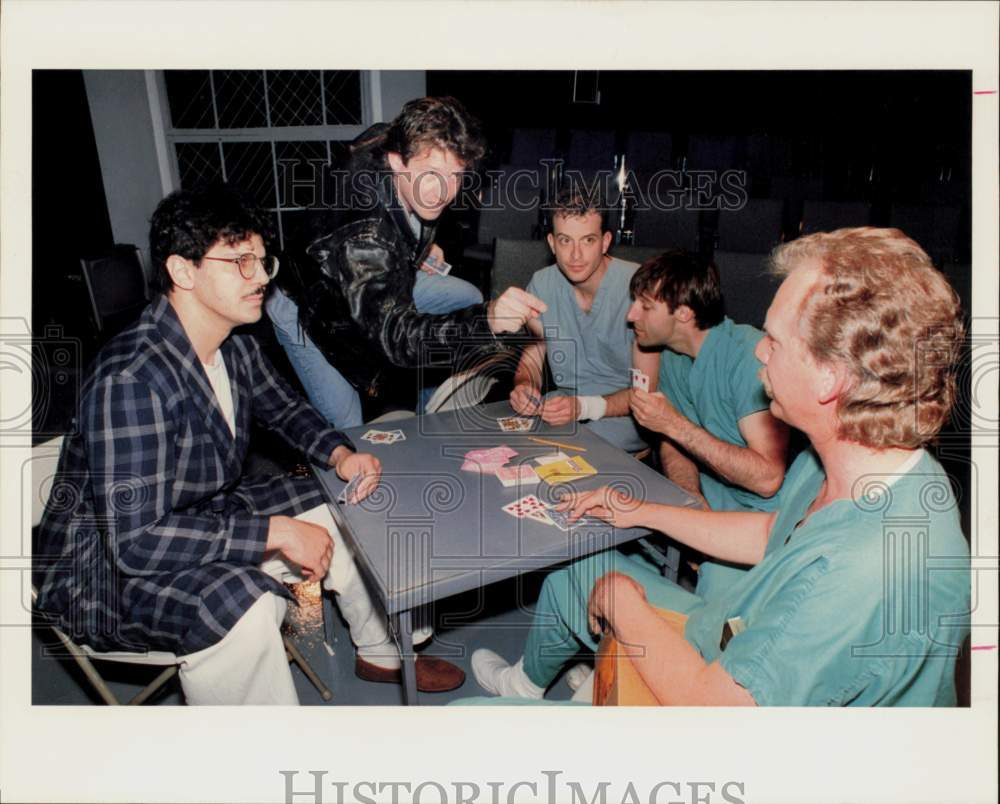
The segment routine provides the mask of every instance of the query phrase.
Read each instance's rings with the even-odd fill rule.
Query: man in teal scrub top
[[[630,407],[638,423],[661,436],[660,454],[665,476],[700,497],[709,509],[721,511],[773,511],[786,468],[787,426],[772,416],[759,374],[762,365],[754,353],[763,333],[750,325],[739,325],[724,316],[719,270],[710,262],[686,251],[669,251],[644,263],[632,278],[630,289],[633,302],[627,313],[641,348],[662,348],[658,394],[632,389]],[[745,568],[705,561],[700,565],[697,593],[709,600],[740,576]]]
[[[607,255],[612,236],[606,224],[606,213],[595,200],[577,192],[565,191],[558,194],[551,208],[552,231],[546,237],[557,263],[535,273],[527,286],[528,292],[545,301],[548,311],[526,325],[535,339],[524,351],[516,371],[510,401],[515,411],[523,415],[538,415],[550,425],[564,425],[574,421],[585,422],[594,432],[624,450],[637,451],[646,447],[629,412],[630,367],[638,368],[655,383],[660,355],[639,350],[625,316],[630,304],[629,283],[638,266]],[[543,367],[547,355],[557,389],[543,400],[540,395]]]
[[[660,703],[674,705],[855,705],[938,706],[955,704],[954,672],[957,653],[969,631],[970,601],[969,551],[947,474],[924,448],[945,424],[954,400],[954,367],[963,335],[958,297],[924,252],[899,230],[863,228],[811,235],[782,246],[774,256],[775,271],[786,276],[767,314],[766,336],[757,347],[772,414],[807,434],[811,445],[789,469],[774,512],[704,512],[640,502],[603,487],[569,503],[574,516],[592,514],[622,527],[642,526],[660,530],[709,555],[754,566],[733,585],[708,602],[624,558],[610,574],[584,560],[547,576],[526,653],[540,658],[523,666],[532,683],[544,688],[582,645],[594,648],[602,631],[629,647],[635,669]],[[687,614],[683,637],[658,616],[656,606]]]

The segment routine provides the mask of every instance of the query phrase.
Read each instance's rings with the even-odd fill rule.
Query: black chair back
[[[108,253],[92,258],[81,258],[81,269],[88,293],[92,313],[97,331],[105,336],[114,334],[135,320],[147,302],[146,278],[141,253],[136,246],[128,244],[116,244]]]

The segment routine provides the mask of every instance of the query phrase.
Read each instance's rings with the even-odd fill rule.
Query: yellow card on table
[[[550,484],[565,483],[591,475],[597,474],[597,470],[581,456],[574,456],[565,460],[546,464],[537,468],[536,471],[539,477]]]

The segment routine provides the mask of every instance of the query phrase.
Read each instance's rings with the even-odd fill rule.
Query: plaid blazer
[[[206,374],[173,308],[162,295],[148,306],[137,323],[110,342],[99,354],[81,392],[78,433],[66,438],[49,502],[40,525],[34,565],[40,610],[55,616],[63,630],[97,650],[152,648],[183,654],[203,649],[220,640],[263,592],[289,595],[282,584],[261,571],[270,514],[294,515],[324,502],[313,478],[243,477],[242,464],[248,450],[251,416],[301,449],[313,463],[325,466],[334,447],[351,443],[283,382],[250,336],[230,336],[221,347],[231,385],[236,418],[235,439],[226,424]]]

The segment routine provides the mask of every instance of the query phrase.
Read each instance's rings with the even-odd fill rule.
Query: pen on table
[[[536,437],[528,436],[528,440],[541,444],[567,449],[584,452],[588,451],[585,448],[556,441]]]

